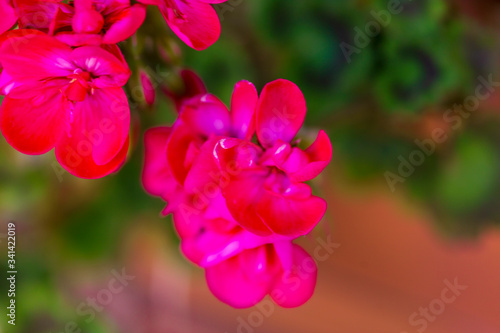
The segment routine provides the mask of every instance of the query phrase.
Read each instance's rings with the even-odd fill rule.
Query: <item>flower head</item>
[[[172,127],[150,129],[145,135],[146,155],[143,176],[143,184],[149,193],[161,197],[169,203],[164,214],[172,213],[175,227],[181,239],[181,248],[184,255],[194,263],[206,269],[207,281],[212,292],[221,300],[235,307],[247,307],[255,304],[268,294],[280,305],[288,307],[301,305],[312,295],[316,279],[316,266],[308,254],[292,242],[298,236],[307,234],[324,214],[325,206],[324,200],[311,195],[311,189],[301,182],[314,178],[331,160],[331,146],[328,137],[322,131],[314,144],[305,151],[300,150],[293,139],[301,125],[305,115],[305,103],[299,89],[289,81],[277,80],[266,86],[260,96],[251,82],[241,81],[236,85],[231,102],[231,112],[215,96],[208,94],[196,96],[184,102],[178,119]],[[315,269],[301,275],[301,284],[293,290],[284,281],[297,274],[304,261],[312,262]],[[279,112],[290,110],[285,127],[279,125],[267,112]],[[251,141],[256,131],[261,144],[257,145]],[[274,290],[279,290],[282,297],[278,297]]]
[[[0,79],[2,91],[7,95],[0,106],[0,128],[8,143],[19,151],[28,154],[43,154],[55,147],[56,157],[63,167],[71,173],[82,178],[96,178],[104,176],[116,170],[124,160],[128,149],[128,140],[130,116],[127,98],[121,87],[127,82],[130,72],[118,48],[113,45],[104,47],[88,46],[73,48],[51,37],[39,32],[26,33],[26,30],[21,30],[2,42],[0,49],[0,62],[3,69]]]

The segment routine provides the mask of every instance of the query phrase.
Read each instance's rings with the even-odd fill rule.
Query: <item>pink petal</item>
[[[254,249],[245,251],[238,255],[212,267],[206,268],[206,275],[207,283],[211,291],[219,300],[236,308],[246,308],[254,305],[261,301],[268,292],[275,278],[277,269],[279,262],[271,246],[264,246]]]
[[[43,91],[38,90],[39,94],[27,99],[14,99],[6,96],[0,106],[0,128],[4,136],[9,144],[19,151],[26,154],[34,155],[46,153],[53,148],[63,132],[65,128],[65,123],[67,107],[62,95],[57,88]]]
[[[180,120],[177,120],[173,128],[167,144],[167,162],[173,176],[177,180],[179,184],[183,184],[189,170],[193,161],[192,155],[197,155],[199,147],[203,144],[203,140],[184,123]]]
[[[114,44],[124,40],[128,38],[133,35],[136,31],[142,24],[146,16],[146,7],[140,4],[136,4],[123,10],[116,16],[112,17],[109,21],[111,21],[111,25],[104,35],[103,39],[103,43],[108,44]]]
[[[256,89],[252,83],[247,81],[241,81],[236,84],[232,95],[231,104],[231,113],[233,129],[235,136],[242,139],[251,139],[255,131],[255,110],[258,99],[258,94]]]
[[[193,0],[173,0],[174,7],[170,7],[170,2],[159,7],[169,26],[176,35],[189,46],[197,50],[201,50],[205,49],[214,43],[219,37],[221,28],[218,16],[213,7],[209,4]]]
[[[2,20],[0,22],[0,34],[8,30],[9,29],[16,23],[17,19],[17,14],[13,7],[10,5],[10,1],[8,0],[0,0],[0,17],[2,17]]]
[[[58,77],[65,77],[73,72],[75,66],[71,60],[71,48],[59,41],[46,35],[30,34],[23,37],[13,37],[8,39],[3,42],[0,48],[0,57],[2,65],[7,72],[12,76],[15,81],[43,80],[44,79]]]
[[[101,178],[114,172],[122,166],[127,154],[129,146],[129,139],[127,137],[121,149],[108,164],[101,165],[97,165],[88,151],[88,147],[84,148],[73,140],[68,140],[68,138],[57,143],[55,151],[56,157],[59,162],[67,171],[75,176],[82,178],[91,179]]]
[[[270,228],[260,216],[256,210],[256,204],[261,200],[262,192],[268,174],[266,170],[244,171],[237,177],[231,178],[226,186],[222,189],[222,193],[226,200],[226,204],[234,219],[245,229],[253,233],[262,237],[269,236],[273,233]]]
[[[127,98],[124,92],[121,88],[109,88],[107,89],[97,89],[81,103],[76,103],[74,112],[75,116],[75,123],[72,124],[72,138],[91,142],[93,147],[92,154],[94,160],[97,165],[103,165],[109,163],[119,151],[128,137],[130,124],[130,112]]]
[[[207,137],[211,135],[228,135],[230,130],[230,116],[227,107],[216,97],[209,94],[195,97],[185,102],[180,114],[180,119],[191,128],[193,132],[203,135]]]
[[[308,234],[322,218],[326,210],[326,203],[324,199],[314,196],[305,197],[305,195],[298,195],[294,190],[292,184],[290,192],[294,194],[289,196],[266,189],[261,190],[258,196],[254,197],[253,206],[257,214],[262,220],[264,224],[268,226],[270,230],[277,234],[293,238]],[[305,193],[310,193],[310,189],[308,188]],[[308,186],[300,183],[300,187]]]
[[[265,86],[259,98],[256,113],[256,123],[257,135],[260,142],[264,147],[271,147],[279,139],[285,142],[290,142],[295,136],[301,127],[305,118],[306,110],[306,103],[303,95],[299,88],[293,83],[287,80],[280,79],[269,83]]]
[[[214,148],[221,137],[212,137],[202,145],[198,154],[188,173],[184,183],[184,191],[192,194],[199,193],[209,197],[214,197],[219,188],[220,172],[219,167],[213,155]]]
[[[281,279],[277,280],[273,287],[273,291],[280,291],[275,293],[271,292],[271,296],[276,303],[282,307],[289,308],[297,307],[308,301],[314,292],[317,279],[317,267],[313,258],[303,249],[297,245],[293,245],[293,266],[291,270],[286,270]]]
[[[60,163],[69,167],[77,175],[83,178],[103,177],[100,172],[113,172],[105,166],[117,166],[113,162],[121,162],[125,156],[124,154],[120,161],[116,161],[116,157],[122,153],[123,147],[128,146],[128,137],[130,122],[130,112],[126,96],[122,89],[118,88],[96,89],[93,94],[87,96],[83,102],[77,102],[73,111],[71,129],[56,146],[56,156],[60,156],[65,161]],[[87,172],[80,166],[87,165],[94,170]]]
[[[332,146],[327,134],[321,130],[313,144],[304,151],[297,148],[293,148],[292,153],[289,155],[287,160],[279,167],[287,173],[292,181],[293,182],[302,182],[310,180],[319,175],[330,162],[332,157]]]
[[[75,9],[75,13],[72,19],[72,28],[74,32],[79,33],[87,33],[94,34],[98,33],[102,30],[104,23],[104,19],[100,13],[94,9],[92,5],[92,1],[86,0],[75,0],[74,3]]]
[[[170,197],[178,190],[178,184],[173,178],[167,165],[166,154],[166,150],[167,142],[171,132],[171,127],[157,127],[147,130],[144,135],[145,157],[142,178],[142,182],[144,187],[147,192],[153,195],[162,197],[165,200],[170,200]]]
[[[256,161],[261,153],[261,149],[253,143],[238,139],[223,139],[215,146],[214,155],[222,171],[228,178],[224,186],[221,187],[222,193],[226,200],[227,206],[233,217],[242,227],[251,232],[261,236],[268,236],[272,234],[270,229],[256,213],[254,204],[258,201],[261,195],[261,191],[270,172],[265,168],[257,166]]]

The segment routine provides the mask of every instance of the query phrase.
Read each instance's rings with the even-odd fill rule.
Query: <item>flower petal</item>
[[[16,12],[12,6],[10,4],[8,0],[0,0],[0,17],[1,15],[2,19],[0,22],[0,34],[6,31],[12,27],[16,22],[17,20],[17,16]]]
[[[291,153],[283,164],[278,166],[281,169],[285,171],[293,182],[304,182],[312,179],[319,175],[330,162],[332,157],[332,146],[327,134],[322,129],[313,144],[304,151],[303,151],[298,148],[293,148]]]
[[[98,168],[98,166],[107,166],[111,163],[116,162],[116,157],[128,143],[128,138],[130,122],[130,112],[126,96],[121,88],[109,88],[107,89],[96,89],[92,95],[88,95],[83,102],[77,102],[73,111],[71,129],[56,146],[56,155],[66,158],[71,154],[73,158],[75,166],[68,162],[68,166],[84,178],[93,178],[92,172],[96,171],[96,177],[100,177],[100,171],[113,172],[105,168]],[[79,165],[86,164],[96,170],[90,170],[88,175]]]
[[[205,3],[194,0],[172,0],[175,4],[174,9],[167,4],[163,4],[159,7],[168,25],[177,36],[189,46],[197,50],[201,50],[205,49],[217,41],[219,37],[221,29],[218,15],[214,9],[210,4]]]
[[[3,42],[0,48],[0,60],[5,71],[9,73],[15,81],[27,81],[40,80],[57,77],[65,77],[71,74],[76,67],[71,60],[71,48],[63,43],[49,36],[34,34],[30,34],[22,37],[13,37],[8,39]]]
[[[245,251],[240,254],[225,261],[219,264],[206,269],[206,277],[209,288],[216,297],[223,302],[237,308],[246,308],[254,305],[261,301],[268,292],[275,278],[279,263],[272,246],[268,245]]]
[[[304,196],[297,197],[297,192],[293,189],[294,185],[292,185],[290,192],[294,192],[294,196],[286,196],[264,188],[255,199],[253,206],[257,214],[262,220],[274,233],[293,238],[308,234],[322,218],[326,210],[326,203],[324,199],[315,196],[311,196],[304,198]],[[302,184],[298,184],[302,187],[308,185]],[[310,192],[310,188],[306,190]]]
[[[171,132],[171,127],[157,127],[147,130],[144,135],[145,158],[142,176],[142,182],[144,187],[147,192],[153,195],[162,197],[166,201],[170,200],[170,197],[179,190],[177,183],[171,174],[167,165],[166,154],[166,150],[167,142]]]
[[[127,137],[121,149],[108,164],[101,165],[97,165],[92,158],[91,153],[88,152],[88,147],[83,148],[82,146],[71,146],[71,144],[75,144],[75,141],[64,140],[56,144],[55,154],[58,161],[67,171],[77,177],[91,179],[101,178],[114,172],[122,166],[127,154],[129,146],[129,139]]]
[[[114,44],[122,41],[128,38],[133,35],[136,31],[142,24],[146,16],[146,7],[140,4],[136,4],[128,8],[121,10],[118,15],[114,16],[108,20],[112,24],[106,32],[103,38],[103,43],[108,44]]]
[[[200,95],[185,102],[180,114],[180,119],[191,128],[193,132],[207,137],[211,135],[228,135],[230,131],[230,115],[226,106],[216,97],[210,94]]]
[[[260,143],[265,147],[271,147],[279,139],[285,142],[290,142],[298,132],[302,125],[305,118],[306,110],[306,104],[304,96],[298,87],[292,82],[283,79],[279,79],[267,84],[263,89],[259,98],[256,111],[256,123],[257,135]]]
[[[277,281],[273,287],[273,290],[279,290],[281,293],[271,293],[271,296],[276,303],[281,306],[287,308],[297,307],[305,303],[313,295],[317,279],[317,267],[313,258],[303,249],[297,245],[293,245],[293,266],[291,270],[285,271],[281,279]]]
[[[57,88],[39,91],[39,94],[31,98],[21,99],[14,99],[6,96],[0,106],[0,128],[4,136],[9,144],[19,151],[26,154],[34,155],[46,153],[52,149],[63,132],[65,128],[66,111],[68,106],[62,95]]]
[[[231,104],[231,114],[233,130],[236,137],[249,140],[254,135],[255,129],[255,111],[258,99],[258,94],[256,89],[252,83],[247,81],[241,81],[236,84],[232,95]]]

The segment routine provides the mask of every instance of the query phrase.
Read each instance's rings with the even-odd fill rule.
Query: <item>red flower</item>
[[[251,109],[256,104],[256,131],[261,147],[247,140],[227,138],[220,140],[215,149],[214,154],[223,172],[229,175],[228,184],[222,189],[229,211],[242,227],[261,236],[267,236],[274,233],[282,236],[296,237],[309,233],[323,216],[326,209],[326,201],[311,194],[311,188],[302,182],[315,178],[330,162],[332,154],[331,142],[324,131],[320,131],[315,142],[305,151],[298,148],[292,140],[302,125],[306,111],[305,100],[299,88],[288,80],[276,80],[265,86],[257,102],[252,98],[241,98],[242,105]]]
[[[80,178],[95,178],[102,177],[116,170],[125,159],[128,147],[128,141],[130,114],[126,96],[121,87],[127,82],[130,72],[117,46],[98,47],[94,46],[85,46],[74,49],[49,36],[33,32],[26,35],[25,30],[21,30],[7,39],[0,45],[0,62],[3,68],[2,77],[10,78],[10,84],[2,88],[6,95],[0,107],[0,128],[8,143],[21,152],[28,154],[43,154],[55,147],[56,158],[66,170]]]
[[[238,308],[252,306],[268,294],[281,306],[290,307],[301,305],[311,297],[316,281],[316,266],[313,259],[298,246],[291,244],[296,237],[308,233],[324,214],[326,204],[323,199],[312,196],[310,188],[301,182],[314,178],[329,163],[331,156],[331,143],[324,132],[320,133],[315,143],[304,152],[295,146],[296,142],[290,142],[302,124],[305,112],[303,96],[293,83],[281,79],[266,85],[259,99],[256,89],[250,82],[242,81],[236,85],[231,102],[231,113],[215,96],[208,94],[196,96],[183,102],[178,120],[172,127],[150,129],[145,136],[146,153],[142,184],[149,193],[161,197],[169,203],[163,214],[172,213],[175,227],[181,239],[181,250],[190,261],[206,269],[207,282],[214,295],[224,302]],[[256,130],[262,146],[251,143]],[[287,115],[276,120],[267,113]]]
[[[145,4],[158,6],[168,25],[177,36],[189,46],[197,50],[201,50],[205,49],[217,41],[220,34],[221,28],[218,16],[215,10],[210,4],[225,2],[227,0],[139,0]]]
[[[312,296],[316,282],[317,269],[314,261],[301,247],[292,244],[292,239],[277,235],[262,237],[243,229],[234,219],[229,212],[219,189],[218,168],[207,160],[212,154],[214,142],[203,145],[188,174],[186,182],[191,182],[188,178],[195,178],[203,170],[206,176],[202,182],[195,181],[189,188],[181,186],[172,175],[165,155],[172,131],[170,127],[159,127],[148,130],[145,135],[145,146],[146,150],[143,177],[143,184],[148,192],[170,202],[164,213],[173,213],[175,227],[181,239],[181,249],[184,255],[194,263],[206,269],[207,283],[214,295],[224,302],[236,308],[250,307],[256,304],[269,294],[278,305],[285,307],[293,307],[301,305]]]

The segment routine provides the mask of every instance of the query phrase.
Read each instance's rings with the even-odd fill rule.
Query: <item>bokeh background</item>
[[[16,327],[9,326],[3,309],[0,322],[1,332],[178,333],[268,332],[381,333],[427,332],[444,333],[500,333],[500,87],[493,86],[489,95],[469,114],[452,123],[447,117],[455,104],[459,105],[475,94],[479,76],[500,83],[500,0],[402,0],[403,12],[391,16],[390,22],[347,59],[340,45],[355,45],[356,28],[364,30],[375,12],[388,9],[388,0],[307,0],[231,0],[215,6],[222,21],[221,40],[202,53],[187,48],[170,32],[156,10],[150,9],[146,22],[135,39],[121,46],[136,74],[142,69],[150,73],[158,92],[155,107],[146,107],[138,90],[138,75],[132,78],[128,88],[133,114],[133,143],[126,165],[117,173],[100,180],[81,180],[61,171],[52,153],[36,157],[19,154],[0,137],[0,268],[4,277],[7,267],[6,233],[9,220],[16,223],[17,308]],[[313,137],[319,128],[327,130],[334,146],[334,159],[323,175],[310,184],[329,204],[327,214],[312,234],[297,241],[311,253],[324,241],[335,242],[335,251],[318,261],[319,272],[316,293],[309,302],[296,310],[273,307],[235,310],[219,302],[207,289],[203,272],[182,258],[170,217],[160,217],[163,201],[147,196],[140,183],[143,152],[142,133],[151,126],[171,123],[176,115],[174,104],[163,92],[182,94],[184,87],[179,75],[183,68],[191,68],[203,78],[208,90],[228,103],[235,83],[243,78],[254,82],[259,90],[268,82],[280,77],[295,81],[303,91],[309,106],[303,135]],[[398,176],[399,164],[419,149],[414,140],[427,140],[439,128],[448,138],[435,145],[435,151],[391,188],[387,180],[388,171]],[[468,287],[427,323],[425,329],[411,321],[412,314],[437,302],[448,280]],[[88,313],[87,299],[106,289],[116,271],[135,277],[93,316]],[[1,309],[7,307],[7,281],[0,279]]]

